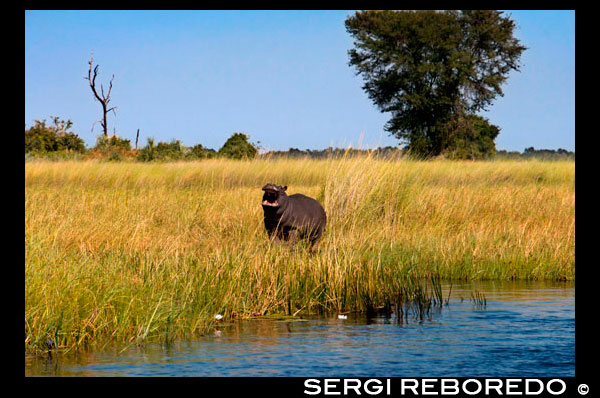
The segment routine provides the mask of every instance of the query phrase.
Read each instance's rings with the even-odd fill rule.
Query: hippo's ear
[[[283,186],[282,189],[284,191],[286,191],[288,187],[287,186]]]

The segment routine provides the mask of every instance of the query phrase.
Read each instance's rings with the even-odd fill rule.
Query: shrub
[[[94,149],[105,153],[108,153],[115,150],[130,151],[131,147],[130,140],[128,139],[121,138],[116,135],[108,136],[101,135],[97,137],[96,145],[95,145]]]
[[[27,130],[25,130],[25,153],[34,152],[43,152],[58,151],[58,140],[55,134],[47,128],[44,121],[36,120],[34,126]]]
[[[169,143],[163,142],[159,142],[156,147],[156,155],[157,159],[162,160],[176,160],[180,159],[184,157],[183,148],[179,140],[173,140]]]
[[[256,147],[248,141],[249,137],[245,134],[241,133],[234,133],[225,143],[219,150],[219,155],[234,159],[244,159],[253,158],[257,155],[258,151]]]
[[[450,150],[447,154],[450,159],[487,159],[494,156],[496,152],[494,140],[498,135],[500,131],[499,127],[490,123],[487,119],[477,115],[469,115],[459,118],[454,127],[454,139]]]
[[[172,140],[170,143],[162,142],[155,143],[153,138],[148,138],[147,145],[139,151],[138,160],[143,161],[149,161],[158,160],[162,161],[177,160],[185,158],[185,148],[179,140]]]
[[[212,149],[207,148],[205,147],[201,144],[197,144],[187,150],[186,157],[188,159],[200,159],[211,158],[215,157],[216,152]]]
[[[83,140],[76,133],[66,131],[72,126],[72,121],[59,120],[59,117],[53,117],[55,126],[46,126],[45,120],[41,121],[35,119],[35,125],[25,131],[25,153],[31,153],[44,154],[50,152],[62,151],[85,152],[85,145]]]
[[[77,152],[85,152],[86,148],[83,140],[75,133],[67,132],[59,138],[60,145],[62,145],[64,149]]]
[[[143,161],[151,161],[155,159],[155,150],[154,139],[152,138],[148,138],[147,141],[147,145],[140,150],[138,154],[138,160]]]
[[[107,136],[101,135],[97,137],[96,144],[92,151],[92,153],[101,158],[104,158],[111,161],[118,161],[123,160],[124,157],[130,157],[132,153],[130,141],[131,140],[119,137],[114,134],[111,136]]]

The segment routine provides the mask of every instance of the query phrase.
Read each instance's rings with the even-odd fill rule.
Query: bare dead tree
[[[136,137],[135,148],[137,151],[138,145],[139,133],[139,129],[138,127]]]
[[[103,114],[103,118],[99,121],[103,129],[104,136],[108,136],[107,131],[107,114],[111,111],[116,115],[115,107],[107,108],[110,101],[110,96],[113,86],[114,74],[113,74],[109,84],[109,87],[105,95],[102,83],[100,86],[100,96],[96,87],[96,79],[98,72],[99,65],[93,66],[93,52],[91,58],[89,62],[89,67],[88,76],[83,78],[89,81],[90,86],[95,98],[99,101],[102,106]],[[93,124],[92,129],[93,131]]]

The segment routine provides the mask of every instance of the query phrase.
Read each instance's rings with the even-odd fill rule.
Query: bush
[[[460,118],[455,127],[454,132],[454,139],[447,156],[452,159],[488,159],[494,156],[496,152],[495,144],[494,140],[498,135],[500,131],[499,127],[490,123],[487,119],[477,115],[468,115]]]
[[[174,139],[169,143],[163,142],[159,142],[156,147],[156,155],[157,159],[162,160],[178,160],[184,157],[183,148],[179,140]]]
[[[130,140],[128,139],[121,138],[115,135],[107,136],[102,135],[97,137],[96,145],[93,149],[106,153],[113,151],[113,150],[130,151],[131,147]]]
[[[147,143],[147,145],[140,150],[138,154],[138,160],[143,161],[151,161],[155,159],[155,150],[154,139],[152,138],[148,138]]]
[[[34,153],[42,155],[46,153],[60,151],[85,152],[86,148],[83,140],[76,133],[66,131],[72,126],[72,121],[59,120],[56,116],[54,119],[55,126],[46,126],[45,120],[42,121],[36,120],[34,126],[25,131],[25,153]]]
[[[123,160],[124,157],[130,157],[132,154],[130,140],[118,137],[119,136],[113,134],[112,136],[107,136],[101,135],[97,137],[96,144],[92,151],[93,153],[102,158],[112,161],[118,161]]]
[[[256,147],[248,141],[249,137],[245,134],[241,133],[234,133],[225,143],[219,150],[219,155],[234,159],[248,159],[253,158],[259,153]]]
[[[34,126],[27,130],[25,130],[25,153],[34,152],[49,152],[58,150],[58,137],[50,130],[45,126],[45,122],[36,120]]]
[[[85,145],[83,140],[78,135],[74,133],[69,132],[62,135],[64,136],[59,137],[59,142],[62,147],[66,150],[82,153],[86,151]]]
[[[170,143],[162,142],[155,143],[153,138],[148,138],[147,145],[139,151],[138,160],[143,161],[151,161],[156,160],[163,161],[178,160],[186,157],[185,148],[179,140],[172,140]]]
[[[186,158],[191,160],[196,159],[200,159],[211,158],[215,157],[216,152],[212,149],[205,148],[202,144],[197,144],[190,148],[189,149],[186,153]]]

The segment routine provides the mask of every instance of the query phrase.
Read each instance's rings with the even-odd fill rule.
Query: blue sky
[[[363,81],[348,64],[347,52],[352,46],[352,39],[345,30],[344,21],[351,11],[25,11],[25,122],[29,127],[35,120],[57,116],[74,121],[73,129],[91,147],[102,130],[99,123],[90,131],[95,121],[101,118],[100,104],[93,99],[86,77],[91,51],[99,66],[98,81],[107,86],[111,76],[115,74],[111,106],[118,107],[116,116],[109,114],[109,131],[134,141],[136,130],[140,128],[140,146],[149,136],[161,141],[179,139],[187,146],[199,143],[217,150],[233,132],[244,132],[266,149],[285,150],[291,147],[303,149],[321,149],[331,146],[344,147],[350,145],[364,148],[399,144],[383,128],[390,115],[378,111],[361,88]],[[521,72],[513,72],[503,87],[504,92],[483,115],[502,128],[496,143],[497,149],[522,151],[526,147],[575,150],[575,11],[535,11],[507,11],[518,26],[515,35],[528,48],[521,57]]]

